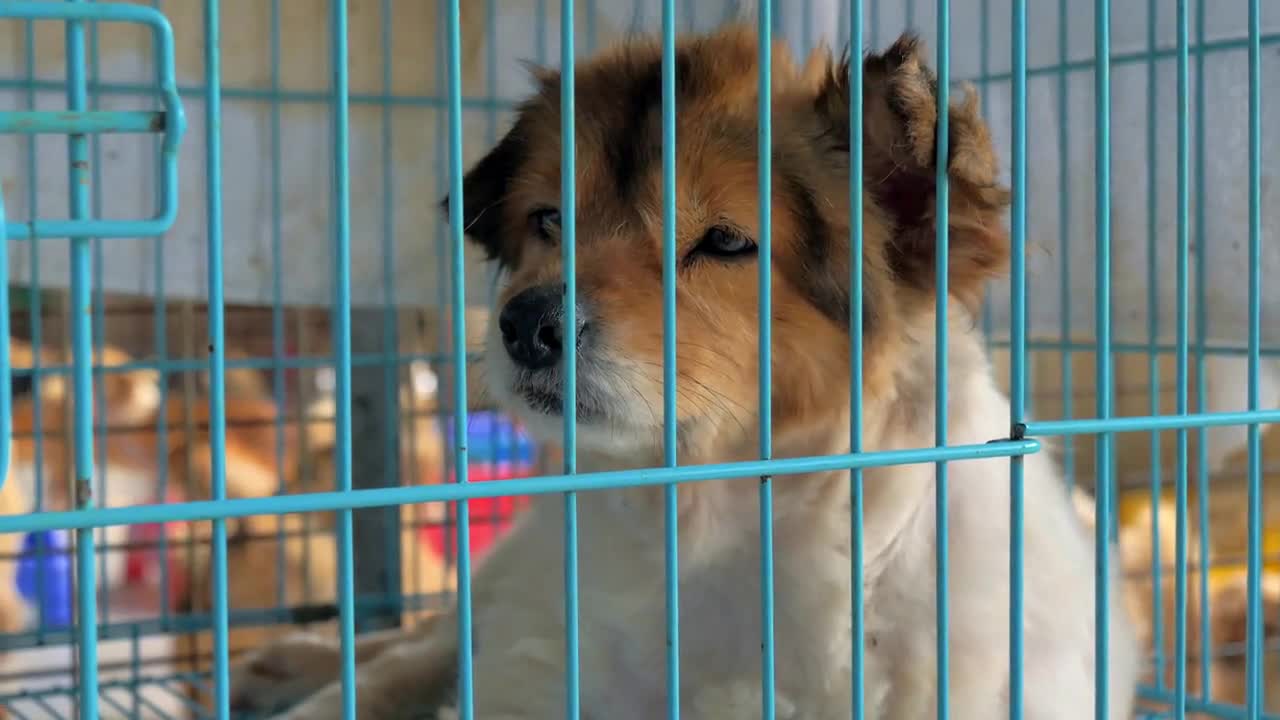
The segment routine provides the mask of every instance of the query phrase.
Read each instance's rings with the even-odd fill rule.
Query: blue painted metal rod
[[[459,500],[662,485],[676,481],[691,482],[770,475],[777,476],[934,462],[940,460],[957,461],[1031,454],[1040,451],[1040,443],[1032,439],[996,441],[982,444],[783,459],[705,465],[546,476],[461,485],[455,484],[359,489],[346,493],[328,492],[269,497],[205,501],[0,516],[0,533],[82,528],[160,522],[176,522],[257,515],[318,512],[432,502],[455,502]]]
[[[6,232],[10,240],[23,240],[85,236],[100,239],[151,237],[161,235],[169,231],[176,216],[176,203],[173,214],[163,213],[146,220],[95,220],[91,219],[41,220],[26,222],[10,222],[6,224]]]
[[[175,55],[172,29],[164,15],[155,8],[142,5],[69,2],[58,3],[11,0],[0,5],[0,19],[59,20],[69,22],[68,27],[84,21],[139,23],[152,29],[156,54],[158,89],[164,111],[139,113],[97,111],[89,112],[85,104],[69,103],[66,112],[25,111],[5,114],[10,129],[2,132],[62,132],[72,135],[116,131],[133,132],[127,128],[141,124],[137,132],[163,132],[159,208],[152,218],[137,220],[94,220],[88,208],[66,220],[37,220],[5,223],[5,232],[11,240],[78,237],[107,238],[158,236],[170,229],[178,213],[178,147],[187,126],[175,76]],[[68,85],[77,81],[79,94],[87,94],[87,84],[83,74],[83,48],[79,54],[80,66],[72,62],[72,49],[68,46]],[[82,171],[88,168],[88,156],[77,160]],[[156,94],[157,86],[146,86],[146,94]]]
[[[1196,698],[1188,698],[1186,702],[1186,709],[1192,712],[1203,713],[1218,720],[1280,720],[1280,714],[1274,713],[1264,713],[1252,719],[1245,708],[1237,705],[1233,705]],[[1141,699],[1151,702],[1170,705],[1176,702],[1176,693],[1171,691],[1158,689],[1147,685],[1141,685],[1137,693]],[[1163,715],[1154,715],[1151,717],[1166,717]]]
[[[950,29],[950,0],[938,0],[936,26],[937,103],[939,108],[937,127],[935,184],[936,188],[935,263],[936,288],[935,323],[935,446],[946,447],[949,413],[948,392],[949,262],[949,187]],[[946,720],[950,717],[949,612],[949,538],[948,468],[945,460],[937,460],[935,464],[935,569],[937,720]]]
[[[1095,476],[1095,589],[1094,720],[1106,720],[1109,716],[1110,581],[1111,498],[1113,481],[1114,438],[1106,424],[1112,420],[1114,403],[1111,347],[1111,149],[1110,0],[1095,0],[1095,141],[1095,321],[1097,337],[1095,402],[1100,421],[1092,424],[1099,432]]]
[[[564,286],[563,307],[563,338],[577,338],[576,253],[576,193],[575,48],[574,2],[561,3],[561,76],[560,99],[561,139],[561,239]],[[563,499],[564,537],[565,702],[566,720],[578,720],[580,713],[579,595],[577,498],[575,491],[566,491]],[[564,342],[562,356],[564,380],[563,395],[563,466],[565,474],[572,475],[577,471],[577,342]]]
[[[334,467],[336,492],[345,493],[352,489],[351,350],[351,256],[350,169],[348,8],[346,0],[331,1],[330,34],[332,87],[335,98],[332,110],[334,180],[333,191],[333,293],[331,340],[334,350],[336,389]],[[340,609],[339,628],[343,717],[347,720],[356,720],[356,702],[353,516],[350,508],[340,508],[337,517],[336,540],[338,559],[338,581],[336,591]]]
[[[167,121],[167,114],[161,111],[93,111],[77,112],[55,111],[7,111],[0,114],[0,134],[143,133],[156,133],[164,131]]]
[[[1176,16],[1178,52],[1177,61],[1177,138],[1176,169],[1177,198],[1176,337],[1177,352],[1176,363],[1176,411],[1178,415],[1188,415],[1189,299],[1188,273],[1191,254],[1189,236],[1189,121],[1190,117],[1188,48],[1189,44],[1188,0],[1177,0]],[[1187,677],[1188,653],[1187,641],[1190,630],[1187,621],[1188,597],[1187,557],[1188,543],[1188,434],[1185,428],[1176,432],[1175,507],[1175,612],[1176,624],[1173,666],[1175,670],[1173,708],[1175,720],[1185,720],[1188,707]],[[1158,558],[1153,557],[1153,567],[1157,567]],[[1153,581],[1153,588],[1160,588],[1158,581]],[[1159,670],[1159,680],[1163,683],[1163,672]],[[1153,524],[1153,533],[1159,531]]]
[[[457,209],[450,212],[448,242],[452,280],[450,302],[451,306],[454,382],[453,411],[455,432],[454,467],[456,483],[447,487],[462,491],[457,506],[457,559],[456,570],[458,633],[457,711],[461,720],[471,720],[474,716],[472,601],[471,588],[470,515],[466,491],[476,489],[468,481],[469,454],[466,429],[468,424],[466,342],[465,241],[461,210],[464,206],[463,129],[461,62],[460,0],[448,0],[447,5],[446,34],[448,105],[448,178],[451,207]],[[363,491],[354,491],[343,495],[350,499]],[[349,507],[359,507],[348,502]]]
[[[1260,361],[1262,302],[1262,238],[1261,193],[1262,179],[1261,0],[1249,0],[1248,19],[1248,198],[1248,368],[1248,409],[1255,412],[1261,404]],[[1246,708],[1250,720],[1261,717],[1264,707],[1264,623],[1261,593],[1263,515],[1262,454],[1261,428],[1256,420],[1247,427],[1248,461],[1248,518],[1246,682]]]
[[[1014,0],[1012,29],[1013,39],[1012,63],[1013,69],[1013,128],[1012,173],[1013,201],[1011,217],[1011,333],[1012,337],[1011,368],[1011,422],[1015,426],[1023,422],[1026,414],[1027,384],[1026,343],[1026,265],[1025,261],[1027,188],[1026,182],[1027,38],[1026,0]],[[1024,671],[1024,467],[1023,456],[1014,456],[1010,462],[1010,665],[1009,720],[1021,720],[1023,715]]]
[[[1029,422],[1023,425],[1025,436],[1054,436],[1161,430],[1175,430],[1185,428],[1205,428],[1234,425],[1243,425],[1280,422],[1280,409],[1207,413],[1194,413],[1183,416],[1173,415],[1149,416],[1131,416],[1090,419],[1079,419]]]
[[[27,0],[9,0],[0,6],[0,19],[11,18],[17,19],[79,21],[124,22],[142,23],[157,29],[169,30],[169,24],[163,13],[152,7],[132,4],[99,4],[81,3],[75,0],[66,4]]]
[[[864,238],[863,215],[863,174],[860,169],[864,166],[863,127],[863,63],[855,62],[849,66],[850,104],[849,167],[860,170],[850,173],[849,192],[850,214],[850,406],[850,452],[856,455],[862,452],[864,431],[863,382],[863,250]],[[864,532],[864,491],[862,470],[855,468],[850,470],[852,626],[853,636],[852,661],[852,720],[862,720],[865,710],[865,629]],[[849,11],[849,49],[863,47],[863,0],[851,0]],[[880,2],[872,0],[872,13],[877,13]]]
[[[81,511],[92,506],[91,488],[94,475],[92,379],[89,367],[92,363],[91,260],[90,238],[80,236],[70,238],[71,272],[71,335],[73,368],[72,381],[73,392],[74,504]],[[96,720],[98,715],[97,586],[95,563],[95,537],[89,528],[79,528],[75,534],[76,630],[78,677],[78,713],[80,720]],[[87,110],[84,23],[74,20],[66,23],[65,36],[67,75],[66,95],[68,108],[74,112]],[[68,135],[68,185],[69,215],[75,219],[86,218],[90,212],[87,136],[81,134]]]
[[[758,282],[758,395],[759,399],[760,457],[764,462],[772,458],[772,429],[771,352],[772,347],[771,248],[771,203],[764,200],[772,197],[772,41],[773,0],[760,0],[758,7],[757,30],[758,52],[758,190],[759,221]],[[772,478],[767,469],[760,477],[759,491],[761,586],[761,696],[763,720],[773,720],[775,712],[774,566]]]
[[[207,91],[205,108],[206,138],[206,179],[208,316],[209,370],[210,385],[209,410],[210,465],[213,502],[224,500],[226,496],[225,318],[223,291],[222,142],[221,131],[221,29],[219,0],[205,0],[205,75]],[[225,519],[214,519],[212,540],[214,680],[214,710],[218,720],[230,720],[229,630],[229,584],[227,560],[227,532]]]
[[[663,369],[664,373],[663,424],[664,466],[675,468],[678,464],[676,281],[677,277],[676,243],[676,117],[675,0],[663,0],[662,31],[662,99],[663,237]],[[678,720],[680,716],[680,679],[678,485],[673,483],[664,487],[664,560],[666,603],[666,657],[667,720]]]
[[[273,101],[284,103],[333,103],[332,93],[322,91],[245,87],[225,87],[224,98]],[[447,98],[439,95],[389,94],[382,92],[362,92],[349,95],[353,105],[379,105],[447,108]],[[1095,65],[1091,58],[1040,65],[1028,70],[1029,77],[1091,71]],[[154,93],[155,85],[135,82],[108,82],[89,83],[89,90],[97,93],[120,95],[136,94],[145,95]],[[1119,66],[1172,58],[1178,53],[1175,47],[1157,49],[1154,55],[1145,50],[1112,55],[1112,66]],[[1188,50],[1196,57],[1247,48],[1247,40],[1234,38],[1222,40],[1199,41]],[[0,77],[0,89],[55,91],[64,87],[61,82],[36,79],[30,82],[24,77]],[[463,96],[461,105],[466,109],[508,111],[516,105],[514,101],[483,96]],[[1011,73],[972,74],[956,80],[986,83],[1009,82]],[[204,90],[202,85],[178,85],[178,95],[202,97]],[[1261,38],[1262,47],[1280,45],[1280,33],[1265,33]],[[8,6],[0,6],[0,17],[10,16]]]
[[[334,366],[333,356],[297,356],[282,358],[277,366],[270,357],[235,359],[227,359],[225,366],[229,369],[310,369]],[[90,367],[94,374],[128,373],[143,370],[160,369],[169,373],[200,371],[207,368],[207,362],[196,359],[175,359],[162,361],[135,361],[106,366],[94,364]],[[390,364],[408,365],[415,361],[440,362],[452,360],[452,354],[440,353],[362,353],[352,355],[352,367],[367,366],[384,366]],[[66,364],[55,364],[36,367],[21,367],[13,369],[17,376],[43,377],[52,375],[63,376],[73,372],[73,366]],[[481,353],[469,353],[465,356],[468,361],[481,359]]]

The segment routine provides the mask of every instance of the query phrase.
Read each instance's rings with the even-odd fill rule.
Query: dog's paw
[[[309,633],[301,633],[288,636],[254,651],[231,667],[231,705],[234,712],[262,716],[289,708],[337,679],[340,669],[339,647],[333,640]]]

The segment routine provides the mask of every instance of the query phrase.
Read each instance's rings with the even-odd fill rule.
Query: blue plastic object
[[[65,531],[40,531],[27,534],[24,539],[21,558],[18,563],[17,576],[18,590],[22,597],[37,608],[43,619],[44,626],[48,628],[63,628],[71,626],[72,612],[72,574],[68,540]]]
[[[467,439],[471,465],[482,464],[529,466],[536,461],[537,446],[532,438],[503,415],[492,412],[473,412],[468,416]],[[443,423],[448,444],[451,448],[455,443],[454,423]]]

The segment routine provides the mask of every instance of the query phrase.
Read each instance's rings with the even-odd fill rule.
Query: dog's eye
[[[544,207],[533,210],[529,216],[529,224],[533,232],[545,239],[553,238],[553,233],[559,230],[561,223],[560,211],[556,208]]]
[[[690,254],[691,258],[698,255],[727,259],[734,259],[754,255],[758,248],[754,241],[742,233],[729,228],[717,226],[708,230],[703,236]]]

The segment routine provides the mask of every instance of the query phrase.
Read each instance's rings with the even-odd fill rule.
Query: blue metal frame
[[[0,5],[0,19],[60,20],[75,28],[85,21],[141,23],[151,29],[158,55],[156,61],[160,72],[158,93],[163,102],[164,112],[131,112],[89,111],[70,102],[67,112],[37,111],[0,114],[0,133],[23,133],[88,134],[110,132],[145,132],[162,134],[162,162],[160,206],[152,219],[127,221],[90,219],[87,211],[69,221],[33,220],[24,223],[6,222],[8,238],[15,240],[78,236],[99,238],[144,237],[162,234],[172,226],[178,208],[178,147],[187,126],[174,72],[174,45],[172,29],[163,14],[151,7],[123,4],[57,3],[16,0]],[[87,92],[82,65],[71,64],[72,48],[68,47],[68,85],[79,84],[79,93]],[[83,62],[84,51],[80,48],[77,55]]]
[[[461,43],[459,0],[448,0],[447,5],[448,129],[449,198],[457,212],[450,212],[449,245],[451,254],[453,347],[457,379],[454,385],[454,417],[456,442],[454,466],[458,488],[472,489],[468,482],[466,367],[464,229],[460,209],[464,207],[462,154]],[[470,515],[466,497],[459,497],[457,505],[457,602],[459,646],[457,705],[461,720],[472,720],[474,713],[471,580]]]
[[[759,211],[758,252],[758,306],[759,340],[757,361],[759,370],[758,391],[761,462],[767,466],[772,458],[772,391],[771,387],[772,311],[771,293],[772,263],[772,94],[773,0],[759,0],[758,5],[757,34],[758,38],[758,198]],[[767,469],[761,473],[759,490],[761,578],[762,720],[773,720],[775,713],[775,672],[773,538],[772,473]]]
[[[856,454],[862,453],[864,428],[863,383],[863,256],[864,231],[863,222],[863,173],[851,171],[849,191],[850,223],[850,360],[850,452]],[[852,661],[852,720],[861,720],[865,712],[865,596],[864,569],[864,497],[863,476],[861,468],[851,468],[850,473],[851,524],[851,567],[853,654]],[[859,168],[864,165],[863,122],[864,68],[861,62],[851,62],[849,67],[850,101],[850,168]],[[863,27],[863,0],[853,0],[848,11],[850,47],[862,47],[866,34]],[[880,3],[872,2],[873,17]]]
[[[206,83],[205,113],[206,131],[206,201],[208,244],[207,268],[209,289],[209,313],[208,338],[210,353],[210,453],[212,502],[221,502],[226,500],[226,428],[224,303],[222,292],[223,274],[221,102],[221,28],[219,0],[207,0],[204,7]],[[214,519],[212,540],[214,668],[214,709],[218,720],[230,720],[229,651],[227,549],[226,519]]]
[[[778,476],[912,464],[1028,455],[1040,451],[1040,441],[1030,438],[1018,440],[1002,440],[979,444],[846,454],[659,468],[553,475],[481,483],[361,489],[344,492],[313,492],[274,497],[236,498],[219,501],[193,501],[166,505],[150,504],[7,516],[0,516],[0,532],[29,532],[61,528],[74,529],[159,522],[225,519],[258,515],[277,515],[436,502],[456,502],[473,499],[637,487],[770,475]]]
[[[1012,0],[1010,70],[992,74],[985,48],[980,61],[983,96],[993,82],[1012,88],[1010,337],[991,346],[1010,350],[1010,438],[979,445],[947,444],[949,112],[938,114],[936,225],[936,351],[935,444],[929,448],[863,452],[863,177],[856,171],[850,177],[851,452],[836,456],[772,459],[771,202],[759,203],[759,460],[682,468],[677,445],[677,211],[676,2],[662,1],[663,467],[615,472],[578,473],[576,413],[565,413],[562,474],[492,483],[469,483],[464,240],[461,213],[453,213],[441,246],[441,269],[450,271],[452,349],[442,354],[402,355],[392,339],[377,354],[352,352],[350,110],[354,103],[383,107],[385,329],[392,338],[392,106],[432,107],[447,112],[447,176],[454,207],[463,207],[463,111],[486,110],[490,141],[509,102],[495,97],[498,70],[491,56],[486,70],[487,98],[467,98],[462,93],[460,0],[445,3],[447,98],[395,94],[391,74],[392,0],[382,0],[382,89],[376,93],[350,91],[347,3],[335,0],[329,17],[332,84],[327,92],[299,92],[281,87],[280,0],[271,0],[271,88],[225,88],[221,78],[220,2],[204,0],[204,85],[180,88],[174,73],[174,34],[158,6],[15,0],[0,5],[0,18],[65,22],[67,82],[49,83],[34,76],[30,23],[27,30],[28,74],[23,80],[0,79],[0,88],[20,87],[28,92],[27,109],[0,112],[0,134],[32,136],[27,168],[34,177],[36,135],[68,136],[69,219],[46,220],[32,192],[26,222],[8,219],[0,196],[0,247],[8,240],[70,239],[72,307],[93,307],[93,313],[72,312],[72,362],[24,370],[33,378],[68,375],[73,386],[76,510],[0,516],[0,533],[74,529],[78,587],[76,629],[5,637],[6,648],[74,640],[78,645],[79,718],[97,718],[100,700],[118,711],[138,713],[145,700],[134,694],[132,710],[102,692],[119,684],[97,680],[98,638],[140,636],[145,626],[98,622],[107,610],[95,595],[95,528],[149,522],[213,520],[213,609],[209,615],[158,619],[159,630],[213,629],[213,692],[216,717],[229,718],[229,631],[242,615],[228,603],[227,520],[252,515],[335,511],[339,567],[338,608],[344,714],[356,716],[355,621],[367,601],[354,595],[353,509],[427,502],[456,503],[459,641],[458,705],[462,719],[475,717],[469,500],[511,495],[564,494],[565,708],[567,719],[580,717],[577,492],[648,485],[663,488],[667,718],[680,718],[679,483],[759,476],[762,717],[776,713],[772,487],[793,474],[835,470],[850,472],[853,600],[853,718],[864,715],[863,470],[907,463],[933,463],[936,480],[937,718],[949,718],[947,463],[976,457],[1010,459],[1010,719],[1022,718],[1028,688],[1024,675],[1023,461],[1049,436],[1066,439],[1068,478],[1073,475],[1072,437],[1091,434],[1096,440],[1095,716],[1105,718],[1114,701],[1107,683],[1112,595],[1108,552],[1117,523],[1116,433],[1150,434],[1152,509],[1161,499],[1160,432],[1176,433],[1174,638],[1164,635],[1158,525],[1153,527],[1154,683],[1140,694],[1184,719],[1189,710],[1226,718],[1273,718],[1263,712],[1261,424],[1280,422],[1280,409],[1260,407],[1261,358],[1280,355],[1261,340],[1262,48],[1280,43],[1280,35],[1261,32],[1261,0],[1248,0],[1248,39],[1205,41],[1205,0],[1196,0],[1197,38],[1191,43],[1191,0],[1176,0],[1176,47],[1158,48],[1154,20],[1160,4],[1149,0],[1147,46],[1142,52],[1111,54],[1110,0],[1094,0],[1094,59],[1069,58],[1066,0],[1058,2],[1060,48],[1056,65],[1027,67],[1027,0]],[[178,209],[177,151],[185,129],[182,94],[205,100],[210,357],[197,360],[166,359],[163,314],[155,322],[160,361],[98,367],[92,361],[104,303],[91,275],[104,238],[155,237],[158,254]],[[1111,69],[1148,62],[1147,137],[1153,146],[1159,126],[1155,62],[1171,59],[1177,75],[1175,342],[1162,346],[1158,289],[1152,274],[1146,344],[1118,342],[1112,330]],[[1072,338],[1067,277],[1063,278],[1061,337],[1055,342],[1027,337],[1027,81],[1054,74],[1061,104],[1059,247],[1071,252],[1067,74],[1091,70],[1095,93],[1095,344]],[[213,498],[173,505],[94,508],[89,490],[95,477],[93,378],[157,366],[164,374],[209,369]],[[1200,498],[1209,490],[1205,428],[1243,424],[1248,436],[1247,703],[1233,708],[1188,690],[1189,632],[1211,647],[1207,612],[1198,628],[1188,628],[1189,431],[1200,437],[1196,469]],[[266,498],[227,499],[225,370],[268,367],[277,404],[283,404],[285,368],[336,367],[335,490]],[[334,146],[332,356],[286,358],[283,344],[280,155],[281,102],[330,103]],[[1191,56],[1202,79],[1206,54],[1243,48],[1248,58],[1248,347],[1211,347],[1206,338],[1205,83],[1190,94]],[[226,359],[223,248],[222,99],[235,97],[270,100],[272,144],[273,350],[269,359]],[[352,368],[402,363],[411,358],[450,362],[456,370],[453,405],[455,485],[352,489]],[[156,217],[132,220],[99,219],[97,140],[109,133],[157,134]],[[567,2],[560,14],[561,199],[566,334],[576,333],[575,4]],[[139,23],[151,31],[158,67],[155,87],[102,82],[97,74],[96,24],[103,22]],[[759,57],[758,193],[772,197],[772,53],[780,6],[760,0],[756,19]],[[1205,358],[1210,354],[1239,354],[1248,360],[1247,410],[1206,413]],[[1055,352],[1062,357],[1063,418],[1031,421],[1028,351]],[[1118,352],[1148,355],[1148,416],[1116,416],[1113,386]],[[1072,355],[1081,350],[1096,353],[1096,418],[1076,418],[1071,407]],[[839,31],[860,47],[881,33],[880,3],[852,0],[841,12]],[[951,2],[936,0],[938,104],[951,107]],[[0,484],[8,474],[12,408],[9,347],[0,348]],[[862,65],[850,67],[851,168],[862,167]],[[101,111],[90,92],[140,92],[157,96],[162,110]],[[1162,415],[1157,383],[1160,353],[1176,355],[1176,411]],[[1207,502],[1199,506],[1201,609],[1209,604]],[[1156,272],[1158,205],[1154,188],[1148,197],[1147,273]],[[576,343],[565,343],[565,407],[576,408]],[[36,111],[33,92],[41,88],[66,90],[66,111]],[[1211,685],[1210,653],[1200,654],[1200,686]],[[9,335],[8,293],[0,297],[0,333]],[[488,0],[485,28],[494,31],[498,3]],[[1191,337],[1191,273],[1195,272],[1195,335]],[[813,34],[807,1],[801,31],[807,43]],[[545,18],[536,31],[539,54],[546,53]],[[164,297],[163,259],[156,267],[157,298]],[[989,34],[989,2],[983,0],[981,33]],[[1158,175],[1154,150],[1146,174],[1152,188]],[[1189,390],[1193,350],[1196,375],[1194,413]],[[0,278],[9,279],[8,254],[0,252]],[[283,428],[277,427],[277,461],[284,457]],[[917,18],[915,1],[903,7],[908,24]],[[588,3],[586,22],[597,25],[596,6]],[[38,253],[32,253],[32,279],[39,282]],[[1175,674],[1171,687],[1163,676],[1170,661]]]
[[[665,467],[678,467],[678,442],[676,322],[676,163],[677,157],[675,51],[676,38],[675,0],[663,0],[662,31],[662,87],[663,253],[663,452]],[[672,482],[664,487],[663,505],[664,523],[664,563],[666,599],[666,671],[668,720],[677,720],[680,716],[680,672],[678,486]]]
[[[1010,418],[1013,429],[1018,427],[1025,421],[1027,396],[1026,349],[1026,245],[1027,229],[1026,206],[1026,129],[1027,33],[1026,0],[1014,0],[1011,32],[1013,39],[1011,63],[1013,68],[1012,168],[1011,253],[1011,309]],[[1022,457],[1012,457],[1010,463],[1010,691],[1010,720],[1018,720],[1023,716],[1024,676],[1023,672],[1024,656],[1023,634],[1024,628],[1024,465]]]
[[[936,189],[935,264],[936,283],[935,328],[935,444],[939,448],[947,446],[947,430],[949,421],[948,384],[949,324],[949,153],[950,85],[950,0],[938,0],[936,37],[937,95],[938,114],[936,135],[935,184]],[[937,710],[937,720],[946,720],[950,717],[949,612],[949,537],[948,468],[945,460],[939,458],[935,463],[935,534],[936,556],[935,567]],[[912,23],[914,4],[908,3],[908,26]]]

